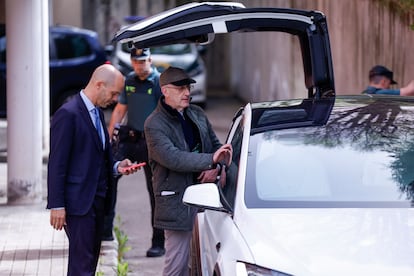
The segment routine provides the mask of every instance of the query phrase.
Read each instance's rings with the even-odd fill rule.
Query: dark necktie
[[[101,121],[100,120],[98,108],[94,108],[93,111],[95,119],[95,126],[99,136],[101,143],[104,144],[103,136],[102,131]]]

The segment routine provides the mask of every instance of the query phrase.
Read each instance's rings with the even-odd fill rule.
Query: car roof
[[[325,124],[329,118],[329,116],[335,102],[335,98],[331,97],[316,100],[312,99],[294,100],[256,103],[252,104],[251,134],[263,132],[270,130],[287,128],[322,125]]]
[[[391,95],[341,95],[334,98],[327,98],[315,100],[311,99],[301,99],[283,100],[267,102],[260,102],[251,104],[251,134],[261,133],[271,130],[312,126],[319,126],[327,123],[333,113],[347,113],[356,108],[359,113],[363,111],[367,114],[377,114],[378,116],[382,113],[386,113],[393,109],[397,110],[401,110],[408,106],[411,110],[414,105],[414,98]],[[243,107],[235,116],[239,116],[243,110]]]
[[[74,33],[87,35],[88,36],[97,36],[97,32],[93,31],[93,30],[81,28],[73,26],[65,25],[53,25],[55,26],[50,26],[50,30],[54,32],[55,32]]]
[[[198,43],[202,44],[211,43],[214,39],[214,35],[220,33],[245,32],[265,32],[272,31],[289,33],[298,37],[301,45],[305,82],[310,98],[332,97],[335,95],[333,69],[326,18],[321,11],[309,11],[293,9],[271,8],[246,8],[239,3],[227,2],[204,2],[184,5],[147,18],[138,22],[122,28],[115,34],[113,41],[132,44],[138,48],[150,47],[178,43]]]

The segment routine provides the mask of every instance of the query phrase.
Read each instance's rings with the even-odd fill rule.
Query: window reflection
[[[297,202],[318,202],[321,207],[326,203],[334,203],[341,202],[350,207],[358,205],[370,207],[379,207],[389,204],[397,207],[414,205],[414,171],[411,166],[414,162],[414,106],[400,106],[385,99],[365,104],[356,104],[351,107],[339,108],[333,113],[326,126],[301,128],[270,131],[252,136],[250,146],[253,154],[249,157],[248,186],[246,192],[248,201],[254,205],[263,205],[286,201]]]

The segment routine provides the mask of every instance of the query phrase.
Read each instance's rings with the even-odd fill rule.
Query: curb
[[[118,247],[119,245],[117,239],[112,240],[114,241],[102,241],[101,250],[97,268],[96,272],[98,273],[102,273],[102,275],[107,276],[117,276],[118,262]]]

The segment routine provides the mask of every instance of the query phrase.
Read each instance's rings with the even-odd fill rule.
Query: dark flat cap
[[[188,85],[189,84],[197,82],[189,76],[183,69],[175,67],[170,67],[161,73],[160,78],[160,86],[163,86],[168,84],[172,84],[178,86]]]

